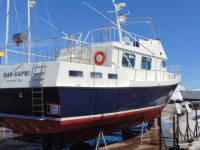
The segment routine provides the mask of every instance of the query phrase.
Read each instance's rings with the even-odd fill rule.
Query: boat
[[[186,88],[185,86],[179,84],[175,90],[171,98],[171,102],[182,103],[183,101],[183,99],[180,91],[183,90],[187,89]]]
[[[61,134],[66,143],[75,143],[88,140],[97,137],[100,130],[106,134],[146,122],[148,122],[158,117],[160,110],[162,111],[169,101],[173,93],[181,79],[181,75],[177,73],[170,73],[167,69],[166,65],[167,57],[159,38],[150,39],[127,31],[122,28],[121,24],[126,22],[126,16],[130,13],[118,13],[127,5],[124,3],[117,3],[113,0],[115,10],[112,12],[116,13],[116,22],[110,21],[113,25],[108,27],[90,30],[86,36],[85,40],[81,40],[82,33],[68,35],[64,33],[64,37],[53,38],[35,41],[31,41],[30,10],[32,6],[36,3],[28,0],[28,36],[20,33],[13,36],[14,45],[8,45],[9,15],[9,0],[8,0],[6,46],[0,50],[5,52],[5,66],[0,66],[0,91],[1,99],[0,111],[1,125],[12,130],[28,134],[40,134],[44,135],[51,134]],[[8,55],[10,52],[20,54],[26,58],[27,62],[20,64],[8,65]],[[104,41],[96,42],[92,39],[96,32],[106,33],[111,36]],[[48,43],[55,44],[54,50],[48,48]],[[24,48],[26,51],[22,52],[20,49]],[[47,49],[43,48],[46,44]],[[60,52],[60,56],[56,55]],[[43,51],[41,52],[40,45]]]
[[[186,101],[192,102],[195,101],[200,101],[200,90],[199,89],[195,89],[191,90],[186,89],[184,90],[180,90],[183,100]]]

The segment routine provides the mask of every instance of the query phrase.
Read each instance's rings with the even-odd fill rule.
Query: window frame
[[[108,73],[108,79],[114,80],[118,80],[118,74],[110,73]],[[109,78],[109,75],[116,75],[117,78]]]
[[[161,66],[162,68],[166,68],[167,67],[166,62],[166,60],[162,60],[161,62]],[[163,67],[162,63],[165,62],[165,67]]]
[[[141,69],[147,70],[151,70],[152,69],[152,58],[150,57],[142,56],[141,61]],[[146,67],[144,69],[142,66],[142,61],[143,63],[142,59],[145,58],[146,58]],[[150,68],[151,69],[147,69],[147,62],[149,58],[151,60],[150,63],[151,61]]]
[[[122,67],[126,68],[131,68],[129,69],[134,68],[135,68],[136,56],[134,53],[124,52],[122,52],[122,60],[121,58],[122,62],[121,63]],[[134,55],[135,59],[134,60],[134,66],[130,67],[129,67],[129,62],[128,65],[128,66],[123,66],[123,58],[125,54],[125,53],[129,54],[129,61],[130,63],[130,54]]]
[[[69,77],[72,78],[83,78],[84,76],[84,75],[83,71],[71,70],[69,70]],[[70,76],[70,71],[77,72],[81,72],[82,74],[82,76]]]
[[[95,79],[103,79],[103,74],[100,72],[90,72],[90,78]],[[92,73],[97,74],[101,74],[101,78],[98,78],[92,77],[91,73],[92,75]]]

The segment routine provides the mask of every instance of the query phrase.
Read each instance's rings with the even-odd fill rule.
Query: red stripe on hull
[[[87,140],[97,136],[98,132],[99,132],[100,128],[103,129],[104,133],[107,134],[117,131],[121,129],[130,127],[136,125],[141,124],[143,121],[146,122],[150,121],[158,117],[160,108],[158,107],[154,107],[156,108],[153,108],[141,110],[130,112],[112,115],[107,115],[107,116],[87,118],[61,121],[56,121],[48,120],[42,121],[34,120],[30,120],[11,118],[3,118],[2,122],[6,125],[6,127],[11,129],[12,130],[25,133],[32,134],[49,134],[54,133],[63,132],[66,141],[69,142],[78,142]],[[162,106],[161,109],[163,110],[165,106]]]

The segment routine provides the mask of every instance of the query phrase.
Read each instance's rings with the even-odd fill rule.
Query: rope
[[[49,11],[46,0],[45,1],[45,3],[48,15],[49,21],[51,25],[51,29],[53,37],[54,37],[54,33],[53,30],[50,16]]]
[[[183,80],[181,81],[184,81],[186,74],[188,70],[189,64],[190,66],[191,59],[193,55],[195,49],[200,35],[200,33],[199,31],[197,38],[195,42],[195,44],[192,50],[191,57],[190,55],[189,61],[187,65],[186,69],[184,73]]]
[[[14,5],[16,14],[17,21],[19,30],[19,31],[21,34],[21,30],[19,22],[18,14],[15,2],[15,0],[13,0]]]

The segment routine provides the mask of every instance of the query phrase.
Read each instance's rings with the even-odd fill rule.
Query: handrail
[[[126,31],[128,33],[135,36],[148,40],[149,38],[144,37],[137,34],[136,34]]]
[[[153,55],[154,55],[154,52],[150,50],[150,49],[145,46],[140,42],[139,41],[137,38],[138,37],[142,38],[146,40],[149,39],[142,36],[140,36],[136,34],[134,34],[125,30],[121,28],[122,33],[123,32],[129,36],[135,41],[139,42],[140,45]],[[104,28],[101,28],[90,30],[87,35],[84,41],[85,43],[88,38],[90,34],[91,32],[92,34],[92,44],[93,42],[93,33],[94,31],[105,30],[106,29],[111,31],[111,29],[118,30],[118,28],[114,27],[108,27]],[[115,38],[115,31],[114,33],[114,40]],[[131,36],[133,35],[136,37]],[[111,41],[111,36],[110,39]]]
[[[105,27],[107,28],[102,28],[94,29],[90,30],[85,38],[84,42],[86,42],[86,41],[88,38],[91,32],[102,30],[109,29],[119,29],[115,27]]]
[[[19,52],[12,50],[8,50],[8,52],[17,53],[25,55],[29,55],[27,53],[23,52]],[[48,56],[39,55],[35,54],[31,54],[32,56],[45,57],[46,58]],[[52,57],[48,57],[52,59],[54,58]]]
[[[169,71],[180,71],[180,68],[172,70],[169,69]]]
[[[88,47],[90,47],[91,43],[87,42],[81,41],[81,37],[82,33],[78,33],[81,35],[78,37],[78,41],[77,39],[73,39],[69,37],[62,37],[50,38],[33,41],[29,42],[23,43],[20,45],[11,45],[7,47],[1,48],[0,49],[0,50],[5,51],[7,49],[8,49],[7,51],[11,54],[20,55],[24,57],[28,56],[29,55],[26,51],[21,51],[21,47],[25,47],[25,50],[28,44],[32,43],[32,50],[33,50],[31,54],[30,55],[37,59],[32,61],[33,62],[37,62],[40,57],[43,59],[44,58],[50,59],[52,60],[56,60],[57,58],[57,49],[61,47],[62,48],[66,47],[63,43],[63,47],[57,45],[58,41],[64,40],[69,41],[73,44],[71,45],[68,44],[70,43],[67,43],[67,46],[79,46],[81,50],[82,49]],[[47,48],[51,48],[52,47],[51,43],[50,45],[48,44],[53,42],[51,41],[55,41],[55,46],[52,46],[56,48],[54,50],[54,54],[51,56],[45,56],[48,55],[47,50]],[[42,48],[39,46],[43,46],[43,43],[44,45],[46,41],[47,45],[44,50],[41,50],[44,52],[44,56],[37,52]],[[17,63],[20,64],[28,63],[27,61],[23,61],[22,63],[21,61]],[[20,60],[22,59],[20,58],[19,58]],[[28,58],[24,59],[27,60],[27,59]],[[9,59],[11,60],[11,58]],[[10,62],[11,65],[11,61]]]
[[[158,77],[158,72],[162,73],[162,77],[159,79],[163,79],[160,81],[165,81],[165,80],[168,76],[170,81],[170,79],[174,79],[179,76],[180,76],[180,73],[177,73],[177,74],[162,70],[155,70],[141,69],[129,68],[135,71],[134,77],[134,81],[138,81],[136,79],[138,71],[145,71],[145,81],[147,81],[148,74],[152,72],[155,72],[155,80],[156,82],[159,78]]]
[[[38,40],[29,42],[23,43],[20,45],[25,45],[31,43],[35,43],[42,42],[46,41],[59,39],[72,40],[72,39],[71,39],[67,37],[59,37],[55,38],[50,38]],[[91,43],[78,40],[74,39],[73,39],[73,41],[82,43],[90,45]],[[5,50],[6,48],[10,48],[18,46],[16,45],[10,45],[12,46],[5,47],[0,49],[1,50]]]
[[[85,38],[84,42],[86,42],[90,34],[96,31],[105,30],[109,30],[113,29],[115,30],[113,31],[118,30],[118,28],[116,27],[106,27],[104,28],[100,28],[94,29],[89,31]],[[144,37],[137,34],[132,33],[127,31],[123,29],[122,28],[122,32],[126,33],[127,34],[131,34],[129,36],[135,40],[136,42],[137,40],[137,39],[130,36],[131,35],[135,35],[133,36],[139,37],[143,39],[148,40],[149,38]],[[114,33],[114,40],[116,35],[114,31]]]

